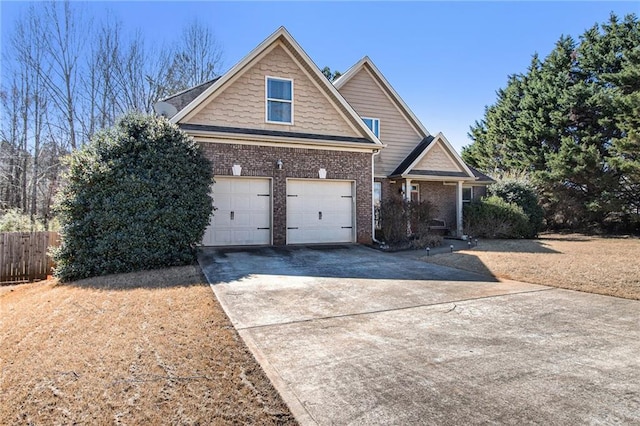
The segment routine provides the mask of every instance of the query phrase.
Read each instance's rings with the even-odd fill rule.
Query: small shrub
[[[508,203],[513,203],[521,207],[523,211],[528,217],[529,229],[525,234],[525,238],[532,238],[536,236],[542,228],[544,215],[544,211],[540,205],[538,195],[533,185],[526,181],[521,179],[505,179],[491,185],[488,189],[489,195],[493,195],[499,197]]]
[[[121,119],[114,127],[95,136],[89,144],[67,158],[68,171],[65,177],[66,184],[59,195],[56,207],[61,225],[62,246],[53,253],[57,266],[55,273],[61,280],[71,280],[100,275],[189,264],[195,260],[195,247],[201,240],[212,211],[210,192],[212,173],[210,162],[204,157],[195,141],[164,118],[131,113]]]
[[[408,213],[404,201],[399,198],[391,198],[393,199],[382,201],[380,208],[380,217],[382,236],[385,242],[392,245],[407,240],[407,227]]]
[[[399,198],[394,198],[381,203],[380,212],[383,240],[394,247],[421,248],[428,246],[432,247],[441,244],[442,237],[432,234],[429,229],[429,224],[434,216],[434,208],[433,204],[427,201],[417,202],[407,202]],[[411,235],[407,232],[411,229]]]
[[[478,201],[474,201],[465,205],[463,214],[465,230],[465,234],[485,238],[527,238],[531,230],[528,216],[524,212],[522,208],[514,203],[509,203],[497,196],[490,196]]]

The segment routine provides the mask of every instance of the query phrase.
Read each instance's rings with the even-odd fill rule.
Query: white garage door
[[[218,177],[213,187],[213,203],[217,210],[214,211],[212,220],[204,235],[203,245],[208,246],[243,245],[271,245],[271,199],[270,180],[263,178],[228,178]]]
[[[305,180],[287,180],[287,244],[353,242],[353,196],[352,183],[343,181]]]

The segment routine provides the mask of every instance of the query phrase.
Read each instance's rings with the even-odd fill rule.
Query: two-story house
[[[482,186],[491,180],[467,167],[442,134],[431,136],[369,59],[365,57],[333,84],[324,75],[287,31],[280,27],[223,76],[164,99],[156,108],[198,141],[213,164],[215,179],[213,194],[216,210],[203,239],[203,245],[273,245],[352,242],[371,243],[375,232],[374,207],[382,199],[393,196],[433,201],[454,235],[462,233],[462,204],[466,198],[483,193]]]

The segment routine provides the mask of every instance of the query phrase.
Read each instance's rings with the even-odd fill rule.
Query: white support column
[[[405,179],[405,190],[404,197],[405,201],[410,202],[411,200],[411,179]],[[411,226],[411,221],[409,217],[407,220],[407,233],[408,237],[412,233]]]
[[[463,218],[462,214],[463,210],[462,191],[462,181],[458,181],[456,187],[456,222],[457,226],[456,229],[457,237],[462,237],[463,233]]]

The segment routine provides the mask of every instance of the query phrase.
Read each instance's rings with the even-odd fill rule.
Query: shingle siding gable
[[[182,122],[194,124],[240,127],[277,131],[297,132],[355,137],[362,137],[347,122],[334,105],[319,89],[279,43],[263,57],[240,74],[238,78],[230,82],[229,87],[222,87],[220,92],[214,92],[214,97],[197,113]],[[294,100],[293,105],[294,112],[293,125],[286,125],[266,123],[265,116],[265,76],[280,77],[293,79]]]
[[[463,169],[455,162],[451,158],[446,152],[441,143],[436,143],[426,154],[412,169],[419,170],[446,171],[449,172],[463,172]],[[466,173],[464,173],[465,177]]]

